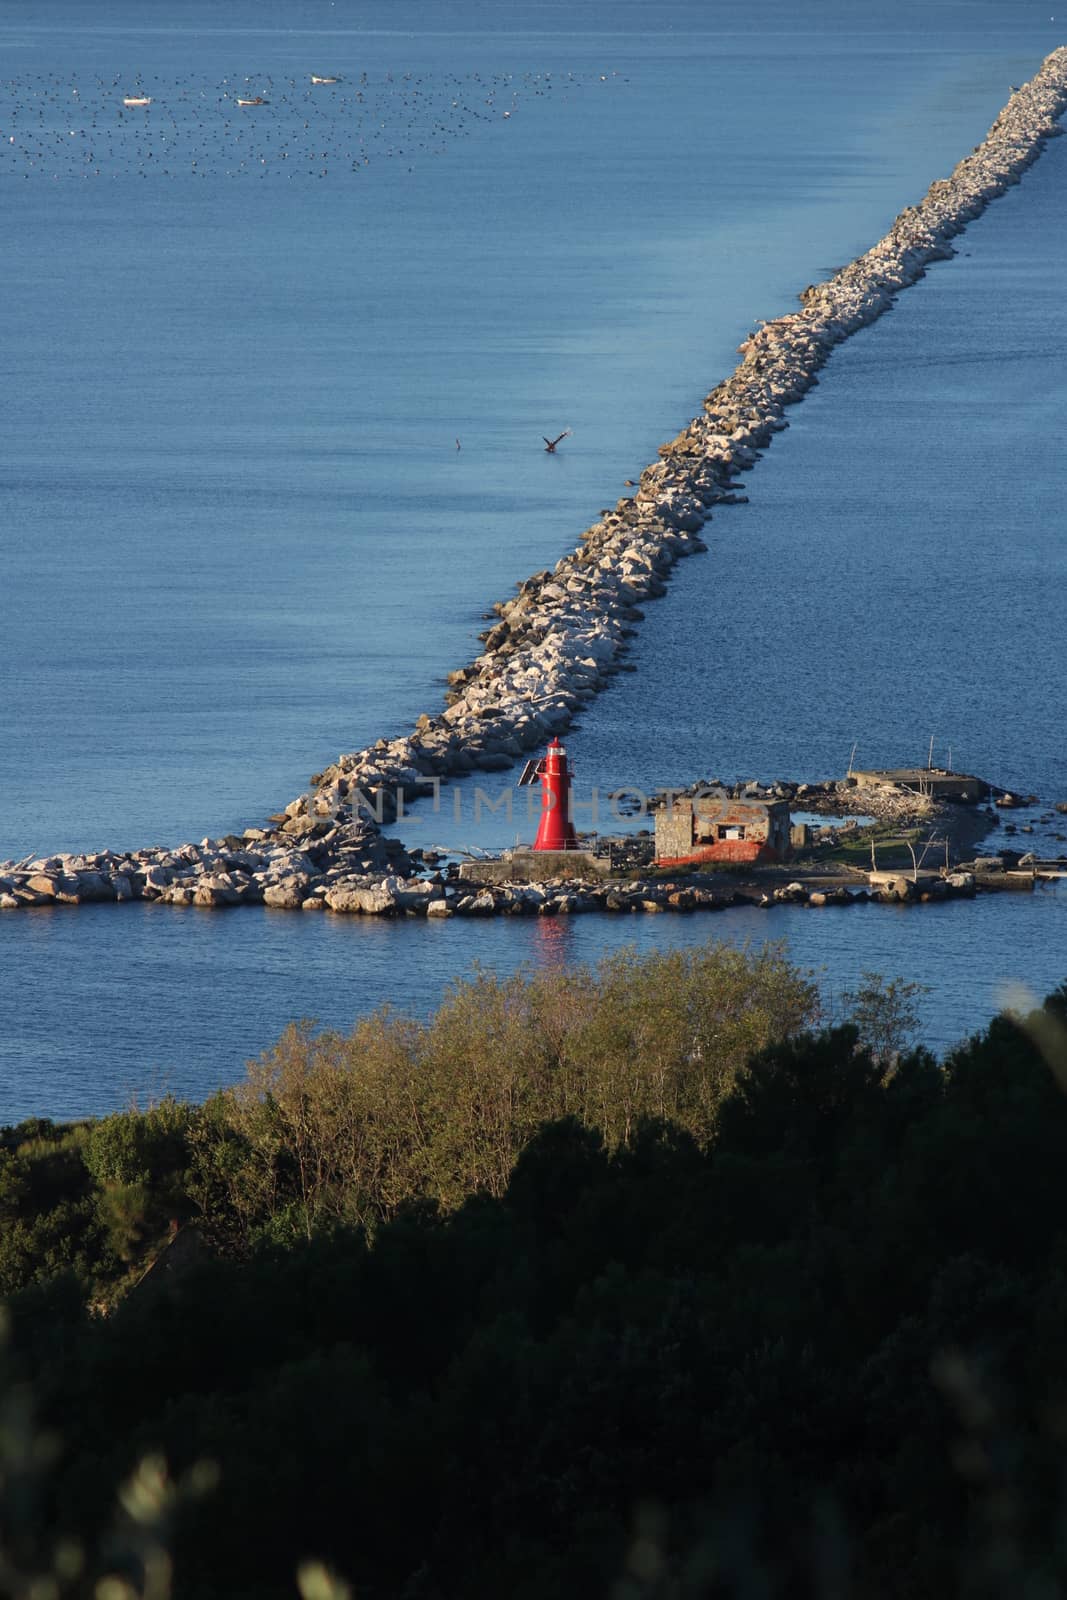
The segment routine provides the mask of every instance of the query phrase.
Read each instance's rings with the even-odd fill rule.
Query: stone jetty
[[[700,535],[716,505],[738,500],[738,478],[787,424],[786,409],[804,398],[835,346],[881,316],[930,263],[953,255],[952,239],[1035,160],[1067,107],[1067,46],[1051,53],[1033,78],[1013,93],[982,143],[897,218],[883,240],[826,281],[803,289],[799,310],[758,326],[740,347],[741,363],[706,398],[702,413],[663,446],[634,489],[586,531],[573,551],[518,585],[518,595],[493,607],[497,620],[483,636],[484,651],[450,676],[445,709],[421,717],[411,734],[344,755],[312,779],[312,787],[259,830],[171,849],[42,857],[0,864],[0,908],[140,899],[215,907],[255,903],[337,911],[488,912],[487,891],[466,908],[442,888],[414,877],[416,862],[377,825],[396,816],[396,805],[431,791],[441,779],[479,770],[504,770],[555,733],[624,666],[628,640],[646,602],[663,594],[676,561],[708,548]],[[589,889],[576,889],[567,910],[587,909]]]
[[[259,903],[280,910],[327,911],[377,916],[425,918],[576,915],[592,912],[653,914],[667,912],[719,911],[735,905],[855,906],[869,901],[936,900],[974,894],[972,874],[930,875],[917,885],[902,871],[879,890],[868,890],[852,881],[830,882],[818,877],[800,881],[735,886],[698,879],[634,878],[593,883],[577,878],[540,883],[452,881],[437,873],[422,878],[396,871],[355,872],[343,865],[325,867],[308,852],[262,853],[205,841],[202,846],[185,846],[169,855],[149,850],[122,857],[105,852],[83,857],[54,857],[18,878],[0,899],[6,908],[141,900],[162,905],[219,909]]]
[[[399,841],[384,838],[373,822],[362,818],[334,820],[320,828],[320,818],[308,818],[298,831],[248,830],[247,834],[170,848],[156,847],[127,852],[105,851],[82,855],[55,855],[0,865],[0,909],[138,900],[210,908],[263,904],[285,909],[322,909],[334,891],[350,887],[364,890],[387,879],[410,877],[414,865]],[[355,902],[337,909],[381,909]]]

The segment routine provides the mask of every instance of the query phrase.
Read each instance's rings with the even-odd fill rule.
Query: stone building
[[[715,791],[692,798],[678,799],[656,812],[655,829],[656,861],[659,865],[720,861],[744,863],[785,861],[790,855],[790,811],[789,802],[732,798],[724,792]]]

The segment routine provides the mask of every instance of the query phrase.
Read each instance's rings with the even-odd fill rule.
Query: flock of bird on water
[[[0,176],[91,177],[149,175],[326,177],[337,170],[357,172],[384,158],[414,160],[444,153],[451,141],[471,134],[479,124],[511,119],[524,95],[547,96],[565,92],[583,82],[582,74],[541,72],[452,75],[383,74],[348,78],[324,72],[301,77],[233,76],[207,86],[192,77],[121,76],[34,74],[0,83]]]

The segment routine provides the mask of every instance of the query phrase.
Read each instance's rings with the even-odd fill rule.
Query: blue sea
[[[4,208],[0,350],[6,400],[0,452],[0,855],[178,842],[260,823],[326,762],[440,707],[445,672],[476,655],[485,612],[525,576],[554,562],[699,407],[755,321],[791,310],[802,287],[852,258],[979,141],[1008,95],[1064,37],[1064,28],[1030,0],[795,0],[548,3],[175,3],[9,1],[0,13],[0,195]],[[1065,609],[1067,140],[1058,142],[879,323],[842,347],[748,479],[749,505],[721,509],[640,629],[627,673],[587,709],[570,742],[583,792],[725,777],[829,778],[848,766],[941,759],[1039,797],[1033,841],[1061,850],[1048,808],[1067,797]],[[924,981],[927,1037],[940,1048],[984,1023],[1016,980],[1040,995],[1067,977],[1067,893],[1045,890],[951,907],[450,925],[110,906],[0,915],[0,1120],[103,1110],[168,1089],[198,1097],[233,1079],[294,1015],[340,1025],[385,1000],[424,1014],[473,959],[491,967],[591,959],[622,942],[786,939],[795,961],[820,973],[828,1008],[867,969]],[[467,785],[460,814],[412,816],[406,838],[475,848],[509,841],[525,822],[478,824]],[[572,429],[551,456],[540,440]]]

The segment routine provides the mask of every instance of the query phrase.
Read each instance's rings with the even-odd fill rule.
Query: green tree
[[[878,973],[865,970],[861,975],[862,981],[858,989],[845,991],[841,997],[844,1020],[856,1027],[859,1041],[878,1061],[890,1064],[914,1043],[921,1020],[916,1001],[930,990],[926,985],[897,978],[888,980]]]

